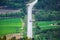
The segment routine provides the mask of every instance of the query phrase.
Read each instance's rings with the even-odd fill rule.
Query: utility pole
[[[30,39],[34,38],[31,36],[33,36],[32,29],[33,25],[32,27],[32,9],[37,2],[39,0],[36,0],[31,3],[28,3],[27,6],[27,17],[28,15],[27,20],[28,18],[27,23],[27,35],[28,39],[32,38]]]

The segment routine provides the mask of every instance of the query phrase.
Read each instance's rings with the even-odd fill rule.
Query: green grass
[[[36,31],[34,30],[35,31],[35,35],[34,36],[35,40],[59,40],[60,38],[59,39],[60,35],[59,37],[60,33],[60,29],[59,31],[60,27],[60,23],[59,25],[58,24],[60,21],[38,21],[40,22],[36,22],[37,30]],[[52,24],[52,25],[51,26],[51,24]],[[36,35],[36,33],[37,33],[37,34]]]
[[[9,18],[5,19],[0,19],[0,36],[3,35],[11,34],[16,33],[18,32],[18,34],[21,30],[22,24],[22,20],[19,18]]]
[[[57,25],[58,22],[60,23],[60,21],[40,21],[41,22],[37,22],[39,27],[43,30],[48,29],[55,29],[60,28],[60,25]],[[55,25],[50,25],[53,24]]]

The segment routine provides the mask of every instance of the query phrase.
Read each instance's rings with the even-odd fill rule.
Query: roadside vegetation
[[[60,12],[58,11],[48,11],[40,10],[34,14],[35,16],[35,24],[34,22],[35,26],[33,30],[34,36],[34,40],[59,40],[60,38],[59,39],[60,35],[59,32],[60,34],[60,29],[59,31],[60,27],[60,17],[59,19],[60,15]]]
[[[60,6],[59,5],[60,1],[58,0],[38,0],[38,2],[33,9],[33,12],[34,10],[32,17],[34,14],[33,28],[33,39],[36,40],[60,40],[59,36],[60,38]],[[20,40],[30,40],[32,39],[28,39],[26,35],[27,29],[27,10],[26,12],[27,8],[26,10],[27,6],[26,4],[30,1],[28,0],[13,0],[15,1],[11,0],[0,0],[0,9],[7,9],[12,10],[12,9],[14,10],[18,9],[22,9],[18,12],[12,13],[13,12],[9,13],[4,13],[6,14],[0,13],[0,40],[6,40],[6,35],[8,34],[21,33],[19,32],[23,33],[23,38],[17,39]],[[9,40],[17,40],[16,37],[13,37]],[[24,25],[23,29],[21,29],[23,22],[24,24]],[[3,38],[1,37],[3,34]]]

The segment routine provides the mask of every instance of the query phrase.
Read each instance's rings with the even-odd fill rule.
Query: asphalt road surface
[[[28,18],[27,29],[27,36],[28,38],[32,38],[32,34],[33,36],[32,31],[32,9],[37,2],[38,0],[33,1],[35,2],[29,3],[26,5],[28,6],[27,9],[28,16],[27,20]]]

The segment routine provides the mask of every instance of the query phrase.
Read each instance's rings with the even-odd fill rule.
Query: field
[[[60,38],[59,39],[60,35],[60,21],[40,21],[36,23],[36,27],[37,26],[34,31],[35,31],[34,38],[34,40],[59,40]]]
[[[19,33],[21,30],[22,24],[22,20],[19,18],[8,18],[6,19],[0,19],[0,36],[3,35],[11,34],[15,33]]]
[[[2,36],[2,35],[7,35],[8,34],[20,33],[22,30],[21,30],[21,27],[22,27],[22,19],[19,18],[7,18],[7,19],[0,19],[0,36]],[[35,37],[34,37],[35,39],[40,40],[40,38],[39,37],[41,37],[42,38],[42,40],[44,39],[44,36],[46,38],[46,34],[48,35],[48,32],[49,32],[48,30],[50,29],[57,29],[60,28],[60,25],[57,24],[60,23],[60,21],[39,21],[39,22],[36,22],[37,24],[41,28],[35,32],[38,32],[39,34],[37,34],[38,37],[36,37],[36,34],[34,35]],[[54,32],[52,31],[52,32],[50,32],[51,34],[49,34],[49,36],[52,35],[51,37],[52,37],[52,40],[54,37],[52,37],[52,36],[54,36]],[[46,30],[47,32],[44,34],[44,31],[43,30]],[[43,33],[39,33],[39,31],[43,31]],[[24,30],[25,33],[26,31]],[[37,28],[36,28],[37,29]],[[35,30],[34,31],[35,31]],[[58,33],[57,34],[58,34]],[[43,34],[43,35],[42,35]],[[53,34],[53,35],[52,35]],[[39,36],[38,35],[39,35]],[[39,39],[38,38],[39,38]]]
[[[57,24],[60,23],[60,21],[40,21],[39,23],[38,21],[38,25],[41,29],[45,30],[46,29],[55,29],[60,28],[60,25]]]

